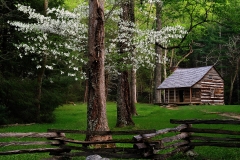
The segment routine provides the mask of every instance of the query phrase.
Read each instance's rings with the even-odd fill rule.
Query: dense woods
[[[239,34],[240,25],[238,21],[240,5],[240,0],[223,1],[201,0],[180,0],[146,1],[140,0],[116,1],[105,0],[103,8],[104,13],[104,28],[98,34],[104,33],[105,44],[96,39],[92,47],[88,46],[87,39],[90,25],[88,21],[88,16],[84,17],[83,13],[88,13],[82,8],[77,11],[73,9],[78,5],[89,6],[85,1],[79,1],[79,5],[68,0],[48,0],[48,8],[61,8],[69,11],[61,19],[52,13],[46,14],[46,0],[2,0],[0,4],[1,11],[0,24],[0,124],[11,123],[42,122],[52,122],[54,118],[53,112],[55,108],[65,103],[80,102],[90,102],[91,106],[99,105],[100,101],[91,101],[96,97],[106,98],[100,103],[105,107],[105,101],[116,101],[119,113],[124,111],[123,116],[119,115],[117,125],[121,126],[125,123],[134,124],[131,119],[131,115],[137,115],[134,102],[155,103],[161,94],[155,89],[171,72],[171,68],[176,66],[186,68],[214,65],[222,77],[225,85],[224,94],[226,104],[239,104],[240,99],[239,68],[240,57],[239,50],[240,39]],[[35,12],[58,20],[58,24],[53,27],[56,31],[44,29],[39,32],[21,32],[20,27],[13,26],[11,22],[19,22],[32,25],[39,22],[35,19],[29,19],[29,14],[18,10],[17,4],[31,6]],[[41,41],[42,46],[47,46],[47,49],[41,49],[42,55],[38,54],[40,46],[30,50],[20,46],[26,44],[34,48],[33,44],[39,44],[37,35],[47,33],[47,41]],[[78,16],[78,33],[71,33],[74,29],[69,28],[63,29],[67,21],[75,20],[74,15]],[[107,88],[99,86],[98,80],[98,71],[94,71],[92,65],[97,70],[101,64],[105,63],[105,69],[101,76],[105,74],[100,83]],[[94,96],[92,90],[97,90],[102,93]],[[88,55],[94,51],[94,56]],[[39,89],[41,80],[41,95]],[[60,53],[55,57],[54,52]],[[57,13],[63,12],[59,9]],[[106,60],[100,62],[102,58]],[[85,74],[90,77],[85,78]],[[94,37],[99,35],[90,35]],[[71,64],[78,66],[77,68]]]

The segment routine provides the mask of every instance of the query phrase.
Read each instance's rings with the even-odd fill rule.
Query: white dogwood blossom
[[[156,56],[155,49],[155,44],[158,43],[163,46],[167,46],[176,40],[184,37],[188,33],[183,27],[178,25],[176,26],[171,26],[163,27],[160,31],[150,30],[143,30],[138,28],[138,26],[128,21],[123,21],[119,18],[116,18],[116,16],[112,16],[113,20],[118,20],[118,29],[114,32],[117,36],[113,39],[110,39],[109,44],[110,42],[107,52],[107,57],[109,64],[107,64],[106,68],[112,68],[108,71],[116,72],[120,69],[128,68],[134,65],[134,69],[136,70],[140,67],[155,68],[155,60]],[[119,43],[124,43],[124,54],[119,55],[120,49],[117,45]],[[160,60],[164,62],[164,59]],[[119,12],[117,12],[119,16]]]
[[[28,15],[28,19],[33,20],[33,23],[25,23],[16,21],[12,22],[9,22],[10,25],[15,26],[16,30],[25,33],[24,37],[26,41],[14,45],[19,49],[24,49],[24,52],[20,52],[19,56],[21,57],[32,54],[39,58],[35,58],[31,59],[37,62],[36,70],[37,69],[41,68],[41,62],[44,58],[42,57],[47,57],[47,64],[45,65],[45,69],[52,70],[61,65],[55,65],[59,64],[69,65],[68,73],[65,75],[72,76],[77,76],[76,79],[85,79],[86,77],[85,73],[82,72],[81,67],[84,64],[86,64],[86,60],[83,58],[87,42],[87,26],[84,21],[87,17],[88,9],[87,5],[80,6],[72,12],[59,8],[53,8],[47,10],[47,16],[37,13],[35,9],[31,8],[30,6],[26,6],[19,4],[17,6],[18,10]],[[61,70],[61,67],[56,69],[60,69],[60,73],[64,74],[65,72]]]

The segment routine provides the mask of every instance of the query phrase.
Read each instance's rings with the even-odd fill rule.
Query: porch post
[[[192,103],[192,88],[190,86],[190,103]]]
[[[170,101],[170,90],[168,88],[168,104]]]
[[[160,94],[159,95],[160,97],[159,98],[160,102],[158,103],[162,103],[162,90],[160,88],[159,92]]]
[[[164,89],[164,103],[166,103],[166,93],[165,90],[167,89]]]
[[[176,104],[176,88],[174,88],[174,101]]]

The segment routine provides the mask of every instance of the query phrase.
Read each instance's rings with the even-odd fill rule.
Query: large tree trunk
[[[89,49],[88,74],[88,91],[87,114],[87,131],[107,131],[109,130],[107,118],[106,113],[106,103],[105,88],[104,65],[104,57],[105,53],[104,38],[105,34],[104,27],[104,0],[89,0],[89,32],[88,45]],[[107,140],[111,139],[111,136],[97,136],[89,134],[86,136],[86,140],[90,141]]]
[[[160,90],[157,90],[158,86],[161,84],[162,74],[162,63],[161,65],[162,57],[162,50],[157,44],[155,47],[156,56],[157,55],[155,64],[155,68],[154,83],[154,103],[161,103],[161,94]],[[157,31],[161,30],[162,26],[161,17],[162,8],[161,4],[157,3],[156,4],[156,29]]]
[[[118,82],[117,99],[117,120],[116,127],[121,127],[125,126],[134,125],[134,123],[131,116],[130,97],[131,96],[126,96],[130,94],[129,91],[128,74],[128,72],[127,71],[123,71],[118,77]]]
[[[120,127],[130,125],[134,125],[134,123],[132,119],[131,108],[130,103],[131,105],[129,86],[128,75],[128,71],[124,70],[125,71],[120,70],[119,73],[120,73],[118,77],[118,83],[117,106],[117,120],[116,127]],[[123,11],[122,17],[121,17],[123,21],[129,21],[129,5],[130,5],[129,1],[125,1],[121,3]],[[119,46],[120,52],[119,54],[124,54],[127,47],[127,46],[126,42],[119,42]]]

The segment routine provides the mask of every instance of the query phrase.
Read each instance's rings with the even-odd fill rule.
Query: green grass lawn
[[[119,129],[115,127],[116,121],[116,104],[110,101],[107,105],[107,113],[109,124],[110,130],[130,130],[151,129],[155,129],[157,130],[167,128],[176,127],[176,124],[170,124],[169,120],[172,119],[226,119],[229,117],[224,117],[213,113],[231,113],[240,114],[240,106],[235,105],[227,106],[216,106],[218,105],[210,106],[205,105],[193,106],[182,106],[170,109],[149,104],[137,104],[137,111],[139,115],[134,117],[135,126],[131,126]],[[86,104],[77,104],[76,106],[72,105],[67,105],[61,106],[56,109],[55,113],[56,117],[56,121],[51,124],[35,124],[27,126],[20,126],[4,127],[0,128],[0,132],[47,132],[47,129],[71,129],[86,130]],[[215,147],[196,147],[194,150],[200,155],[193,159],[204,159],[217,160],[230,159],[235,160],[240,159],[240,149],[227,148]],[[42,154],[28,154],[5,156],[0,156],[0,160],[17,160],[19,159],[24,160],[31,159],[31,160],[44,158],[48,157],[48,154],[44,153]],[[84,136],[77,135],[71,134],[66,134],[67,137],[80,140],[84,140]],[[218,125],[222,129],[236,129],[240,130],[240,127],[225,125]],[[180,154],[170,159],[186,159],[187,157]],[[5,150],[7,147],[0,147],[0,152]],[[203,127],[213,127],[213,125],[203,125]],[[4,140],[9,142],[9,139]]]

